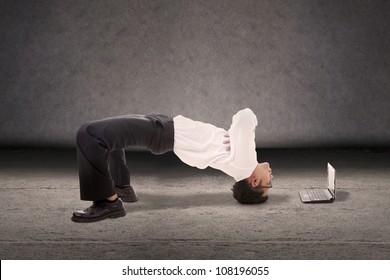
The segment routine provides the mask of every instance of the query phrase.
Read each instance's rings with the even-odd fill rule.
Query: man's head
[[[268,162],[259,163],[253,171],[250,177],[247,178],[235,183],[232,190],[234,198],[241,203],[246,204],[252,204],[265,202],[268,198],[268,193],[272,178],[272,171]]]
[[[259,187],[253,188],[249,182],[245,179],[240,181],[239,181],[234,184],[232,189],[233,193],[233,197],[239,202],[243,204],[256,204],[265,202],[268,198],[267,191],[268,193],[268,189]]]

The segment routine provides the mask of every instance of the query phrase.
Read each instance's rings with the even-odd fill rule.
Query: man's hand
[[[224,137],[225,137],[223,143],[225,146],[226,151],[230,151],[231,150],[230,143],[230,139],[229,134],[225,134]]]

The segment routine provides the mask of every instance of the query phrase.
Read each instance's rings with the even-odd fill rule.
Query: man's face
[[[272,170],[268,162],[258,163],[258,175],[260,179],[259,185],[257,186],[264,187],[268,187],[272,185],[272,177],[273,179]]]
[[[268,162],[263,162],[265,163],[259,163],[253,173],[251,177],[248,178],[248,181],[254,189],[260,191],[258,192],[263,192],[262,196],[267,196],[269,191],[269,189],[272,184],[272,177],[273,179],[272,171]]]

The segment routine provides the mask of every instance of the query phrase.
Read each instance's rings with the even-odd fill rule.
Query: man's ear
[[[261,181],[260,178],[255,177],[251,182],[251,186],[254,188],[260,185]]]

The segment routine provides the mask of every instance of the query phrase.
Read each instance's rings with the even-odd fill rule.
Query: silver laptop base
[[[330,203],[334,201],[334,198],[328,189],[324,190],[325,189],[315,189],[311,190],[307,190],[299,191],[299,195],[302,202],[305,203]]]

